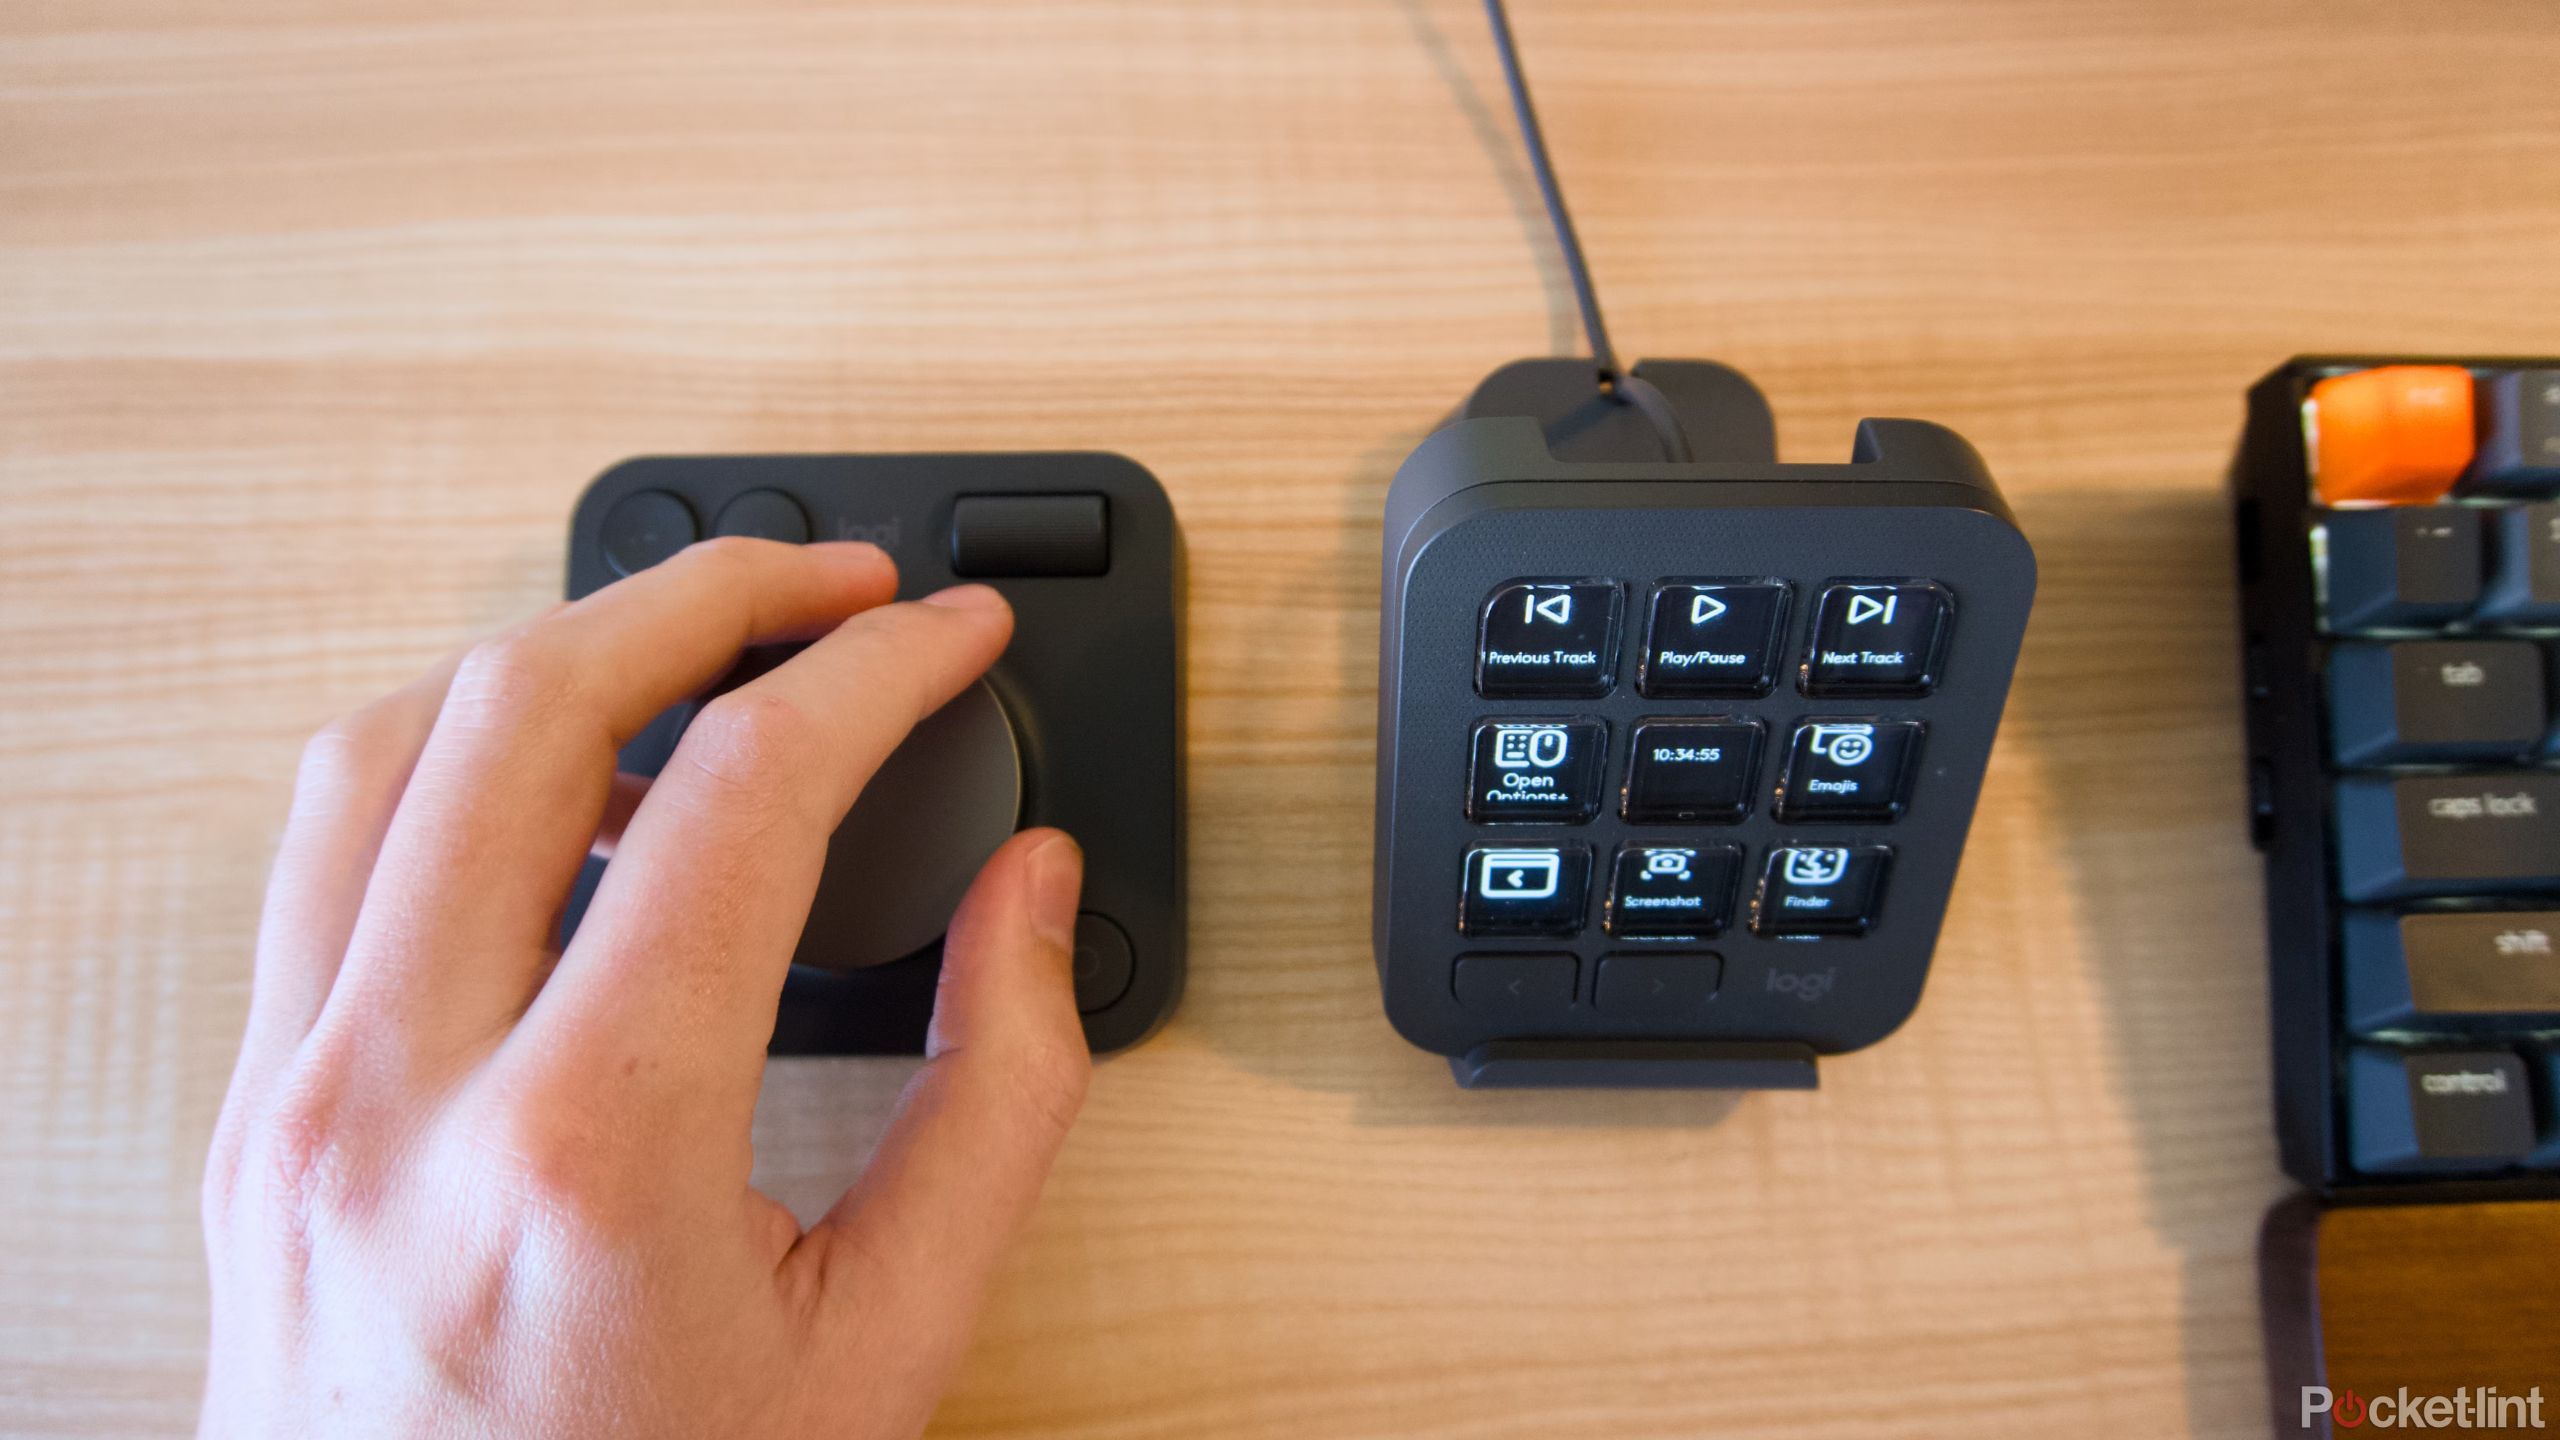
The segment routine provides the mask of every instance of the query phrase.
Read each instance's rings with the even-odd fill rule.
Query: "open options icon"
[[[1495,727],[1495,764],[1504,769],[1552,769],[1563,763],[1569,751],[1569,736],[1566,727],[1559,725],[1500,725]]]

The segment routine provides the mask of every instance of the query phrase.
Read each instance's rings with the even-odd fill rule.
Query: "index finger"
[[[784,975],[808,914],[832,833],[874,771],[919,721],[949,701],[991,665],[1011,635],[1011,612],[999,595],[983,586],[964,586],[926,599],[863,612],[769,673],[705,705],[627,826],[579,929],[509,1046],[537,1071],[620,1076],[616,1088],[631,1103],[670,1107],[655,1114],[704,1114],[744,1135]]]

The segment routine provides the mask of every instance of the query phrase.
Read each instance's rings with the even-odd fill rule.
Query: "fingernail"
[[[1072,954],[1074,929],[1081,888],[1083,858],[1079,845],[1061,832],[1044,842],[1029,856],[1033,928],[1043,941],[1065,954]]]
[[[996,611],[1008,608],[1005,599],[991,587],[981,584],[963,584],[946,588],[924,597],[921,603],[962,610]]]

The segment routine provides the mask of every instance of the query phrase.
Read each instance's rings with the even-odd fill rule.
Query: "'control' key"
[[[2351,1053],[2348,1104],[2352,1157],[2357,1169],[2372,1173],[2492,1171],[2525,1160],[2535,1146],[2532,1102],[2522,1058],[2510,1051],[2404,1053],[2380,1048],[2361,1048]]]

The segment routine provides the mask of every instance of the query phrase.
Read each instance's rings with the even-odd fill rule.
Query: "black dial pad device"
[[[926,721],[884,765],[831,842],[828,863],[784,988],[771,1047],[775,1053],[921,1053],[940,971],[942,925],[977,864],[1014,828],[1050,824],[1068,830],[1086,851],[1083,909],[1075,929],[1075,986],[1088,1042],[1099,1052],[1134,1044],[1171,1013],[1183,984],[1185,947],[1175,528],[1166,494],[1147,470],[1119,455],[1095,453],[648,457],[618,464],[589,485],[570,522],[567,594],[574,600],[717,534],[794,542],[853,539],[879,544],[898,564],[901,599],[976,580],[1003,592],[1015,610],[1015,636],[984,682]],[[621,752],[622,771],[656,775],[703,701],[788,656],[754,651],[718,687],[661,715]],[[563,931],[573,931],[606,867],[590,861],[573,894]]]
[[[1973,450],[1950,431],[1916,421],[1865,421],[1850,465],[1782,465],[1759,453],[1722,453],[1688,463],[1563,459],[1537,419],[1499,415],[1460,419],[1428,439],[1402,467],[1388,495],[1373,933],[1386,1011],[1401,1034],[1450,1058],[1462,1084],[1810,1085],[1817,1055],[1859,1048],[1894,1030],[1917,1004],[2033,597],[2034,558]]]

